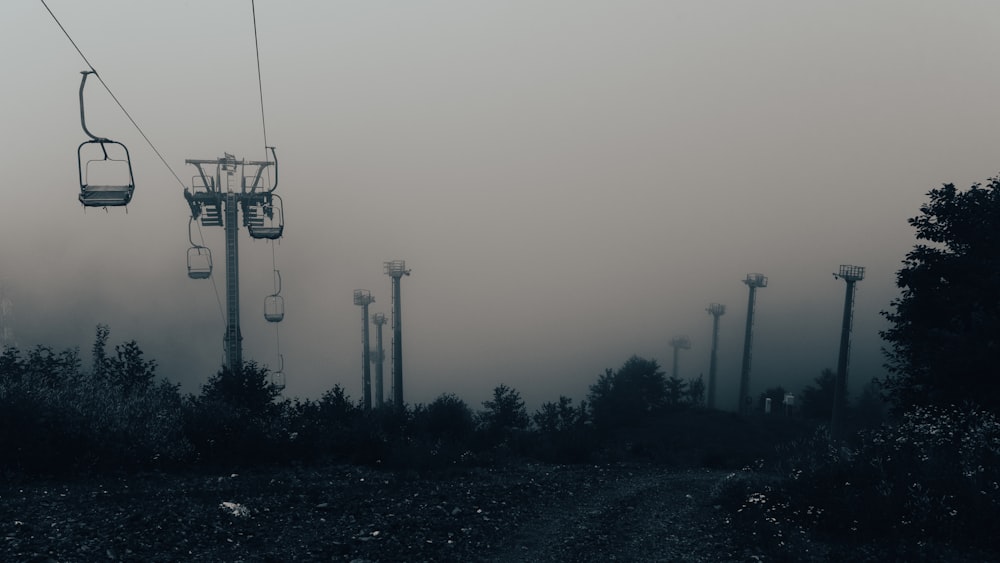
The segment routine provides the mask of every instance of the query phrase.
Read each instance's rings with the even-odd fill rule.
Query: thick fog
[[[518,389],[531,409],[562,394],[580,401],[605,368],[617,368],[632,354],[655,359],[670,373],[672,336],[688,335],[693,345],[679,356],[681,377],[708,376],[712,318],[704,309],[713,301],[728,306],[720,328],[718,404],[735,408],[747,304],[746,273],[763,272],[770,283],[758,291],[750,394],[778,384],[796,392],[837,361],[845,283],[830,276],[842,263],[866,266],[868,275],[857,286],[850,379],[853,391],[882,372],[880,313],[898,293],[894,274],[915,240],[906,219],[917,214],[927,191],[949,181],[963,188],[996,174],[999,160],[1000,48],[993,35],[1000,4],[977,2],[616,2],[575,0],[536,2],[284,2],[258,0],[256,10],[267,142],[277,146],[286,229],[272,254],[282,276],[287,315],[277,331],[262,318],[263,298],[273,292],[271,244],[240,235],[243,355],[274,367],[283,354],[288,395],[312,399],[338,383],[355,399],[361,398],[362,320],[351,292],[368,288],[376,300],[370,312],[391,313],[390,281],[382,262],[402,258],[413,273],[402,280],[404,390],[407,403],[428,402],[449,391],[477,407],[500,382]],[[80,347],[86,362],[96,323],[110,324],[112,343],[135,339],[164,375],[193,393],[223,362],[224,245],[219,227],[201,229],[217,263],[215,283],[186,277],[189,209],[181,193],[196,172],[184,159],[265,158],[250,1],[164,2],[47,0],[51,10],[182,182],[178,182],[96,80],[86,86],[89,129],[129,146],[137,188],[128,211],[81,208],[75,148],[83,140],[77,95],[84,62],[40,2],[4,2],[0,8],[3,203],[0,227],[0,275],[14,311],[7,319],[19,346]]]

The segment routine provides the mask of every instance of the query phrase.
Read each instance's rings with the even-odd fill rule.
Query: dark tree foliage
[[[270,373],[268,369],[250,360],[238,369],[223,368],[203,385],[201,397],[204,401],[224,403],[251,419],[270,419],[281,409],[275,400],[280,396],[280,389],[270,381]]]
[[[284,429],[280,416],[285,406],[277,402],[281,390],[271,382],[269,370],[252,362],[246,362],[238,369],[233,370],[225,367],[203,384],[201,396],[189,398],[185,414],[186,435],[197,450],[202,459],[218,462],[243,462],[268,461],[267,457],[276,453],[276,448],[266,446],[286,438],[277,433],[283,433]]]
[[[699,375],[699,377],[690,379],[687,382],[686,392],[687,400],[692,406],[702,406],[705,401],[706,386],[702,375]]]
[[[588,460],[593,444],[590,429],[590,418],[585,400],[578,407],[574,407],[570,398],[561,395],[556,403],[546,402],[532,416],[539,439],[538,457],[546,461],[562,463],[576,463]]]
[[[485,436],[487,443],[493,444],[506,440],[529,427],[530,421],[525,405],[518,391],[503,384],[494,388],[493,399],[482,403],[484,410],[478,413],[478,427]]]
[[[827,368],[822,370],[821,375],[814,379],[814,383],[804,388],[801,394],[799,410],[804,418],[825,420],[829,421],[832,416],[836,375],[832,370]]]
[[[95,377],[107,379],[112,385],[121,389],[127,393],[133,393],[150,389],[156,381],[156,360],[146,360],[142,351],[135,340],[129,341],[115,346],[115,356],[108,356],[106,352],[106,345],[111,331],[107,325],[98,325],[96,329],[95,341],[92,350],[92,373]]]
[[[463,442],[471,436],[475,429],[474,415],[470,407],[462,400],[454,394],[448,393],[441,395],[423,409],[418,425],[430,438],[437,440],[445,440],[455,442]]]
[[[909,219],[909,224],[915,228],[918,243],[907,255],[897,275],[897,284],[903,294],[892,302],[892,310],[881,312],[891,326],[880,334],[888,345],[886,350],[888,375],[880,382],[897,411],[912,405],[947,405],[973,401],[996,412],[1000,410],[1000,387],[995,380],[1000,367],[1000,200],[1000,178],[992,178],[984,186],[977,184],[962,192],[950,183],[928,193],[929,201],[921,207],[919,216]]]
[[[672,375],[665,381],[665,386],[666,392],[665,396],[666,404],[670,406],[677,406],[682,404],[688,396],[688,382],[678,377]]]
[[[665,375],[656,361],[632,355],[617,372],[607,369],[591,387],[588,397],[595,426],[604,430],[616,428],[635,426],[649,419],[651,415],[663,410],[667,403],[668,390]]]
[[[176,386],[164,381],[155,382],[155,363],[143,360],[141,351],[134,341],[117,347],[118,357],[110,359],[103,357],[109,331],[99,326],[94,348],[100,369],[88,373],[81,370],[78,351],[73,348],[57,354],[47,347],[37,346],[24,356],[15,348],[6,349],[0,360],[0,465],[45,472],[69,471],[84,468],[143,468],[163,466],[184,460],[191,449],[182,432],[180,395]]]

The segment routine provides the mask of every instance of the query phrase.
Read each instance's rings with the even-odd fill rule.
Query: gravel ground
[[[7,480],[0,490],[0,559],[7,561],[519,561],[710,561],[743,560],[726,536],[721,516],[708,500],[711,488],[724,474],[710,471],[672,471],[646,466],[556,466],[526,464],[500,469],[474,469],[431,478],[350,466],[292,469],[257,469],[238,474],[160,474],[89,478],[72,481]]]

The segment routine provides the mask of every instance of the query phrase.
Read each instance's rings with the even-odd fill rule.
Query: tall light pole
[[[691,348],[690,339],[686,336],[678,336],[671,339],[670,345],[673,349],[672,376],[675,380],[679,378],[679,355],[678,350],[682,349],[686,350]]]
[[[845,423],[848,367],[850,348],[850,339],[853,317],[853,304],[856,286],[856,282],[864,278],[864,267],[849,265],[841,265],[838,273],[833,274],[834,278],[843,279],[846,283],[846,288],[837,372],[834,390],[834,400],[831,424],[831,440],[838,441],[843,440]]]
[[[403,398],[403,387],[401,327],[400,281],[402,276],[409,276],[411,272],[405,266],[405,260],[394,260],[384,262],[384,272],[392,278],[393,312],[392,326],[393,330],[393,398],[394,406],[398,409],[402,409],[404,405]]]
[[[748,287],[749,291],[744,346],[737,413],[746,414],[750,412],[750,406],[749,385],[751,362],[752,334],[755,304],[755,293],[757,288],[767,287],[767,277],[759,273],[749,273],[743,281]]]
[[[376,327],[376,346],[375,353],[371,359],[376,368],[375,373],[375,403],[378,408],[382,407],[384,403],[383,392],[383,367],[385,355],[383,345],[383,336],[382,327],[388,322],[384,313],[375,313],[372,318],[372,322]]]
[[[359,289],[354,290],[353,297],[354,304],[362,307],[363,335],[363,353],[362,357],[363,371],[363,377],[362,381],[363,389],[363,405],[365,410],[371,410],[371,388],[369,328],[368,315],[368,306],[375,301],[368,290]]]
[[[710,364],[707,403],[709,409],[715,409],[716,389],[717,361],[718,336],[719,328],[719,318],[725,314],[725,305],[717,303],[711,303],[706,310],[713,318],[713,326]]]

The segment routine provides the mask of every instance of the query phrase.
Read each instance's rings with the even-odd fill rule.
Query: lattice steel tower
[[[755,302],[755,293],[757,288],[767,287],[767,277],[759,273],[749,273],[743,281],[748,287],[749,291],[744,346],[739,393],[738,413],[747,414],[751,409],[751,400],[749,394],[749,385],[751,362],[752,337]]]
[[[370,348],[369,337],[368,306],[375,301],[368,290],[358,289],[353,292],[354,304],[362,307],[363,334],[363,353],[362,357],[363,371],[362,386],[363,384],[363,405],[365,410],[370,410],[372,401],[371,392]]]
[[[725,314],[725,305],[717,303],[711,303],[706,310],[713,318],[712,340],[710,362],[707,402],[708,408],[714,409],[716,405],[716,392],[717,358],[719,323],[720,317]]]
[[[283,213],[280,197],[274,194],[278,181],[275,147],[269,147],[274,160],[260,161],[245,161],[227,153],[224,157],[213,160],[185,160],[197,168],[198,173],[193,179],[191,189],[184,188],[184,196],[190,207],[193,220],[200,220],[202,226],[219,226],[225,229],[226,263],[226,298],[227,324],[224,340],[226,367],[232,370],[242,369],[242,336],[240,330],[238,239],[238,211],[242,210],[243,222],[252,238],[274,240],[283,235]],[[274,183],[270,188],[264,187],[261,181],[264,170],[274,166]],[[210,171],[206,173],[205,166],[215,165],[214,176]],[[193,276],[189,261],[189,275]]]
[[[393,403],[396,408],[403,408],[403,384],[402,361],[401,326],[400,281],[402,276],[410,276],[410,270],[406,269],[404,260],[393,260],[384,262],[384,272],[392,278],[393,310],[392,326],[393,330],[393,367],[392,371],[393,381]]]
[[[838,273],[832,275],[837,279],[843,279],[846,283],[846,288],[837,372],[834,390],[834,400],[831,424],[831,439],[837,442],[843,438],[846,406],[848,368],[850,349],[850,340],[853,317],[853,304],[856,286],[856,282],[864,278],[864,267],[849,265],[841,265]]]
[[[371,360],[375,365],[375,403],[378,408],[382,407],[384,403],[383,392],[383,368],[385,355],[383,345],[382,326],[387,323],[387,317],[382,313],[375,313],[372,318],[372,322],[376,327],[376,348],[371,356]]]

